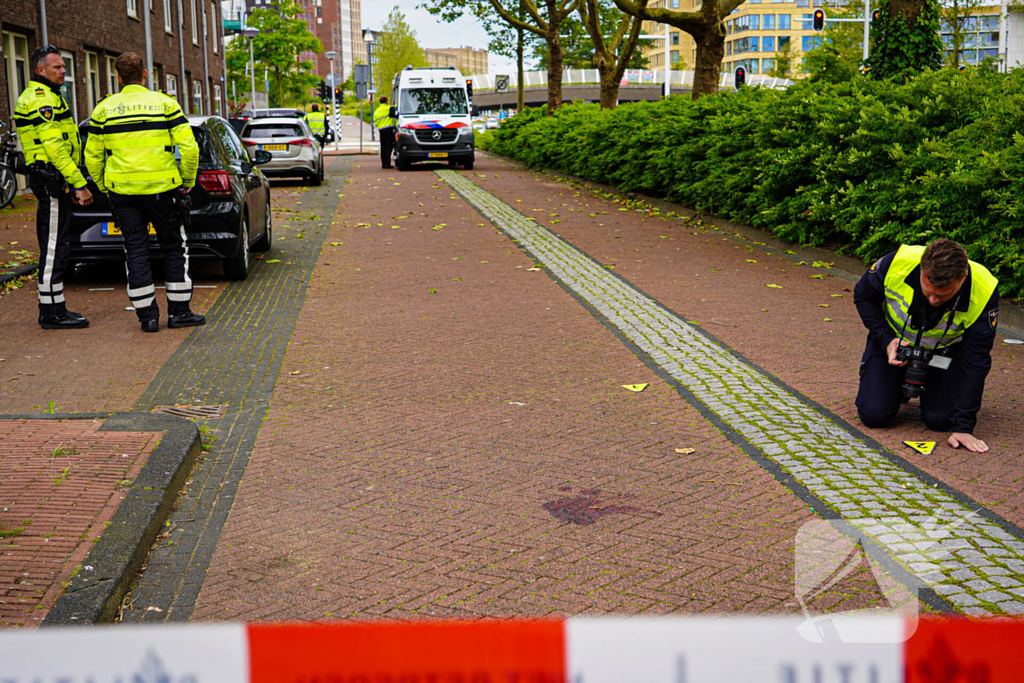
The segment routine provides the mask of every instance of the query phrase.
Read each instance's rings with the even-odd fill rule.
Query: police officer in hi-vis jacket
[[[33,52],[30,60],[33,73],[29,87],[19,95],[16,106],[14,121],[21,140],[26,161],[29,168],[28,183],[37,199],[37,234],[40,251],[38,277],[39,324],[45,329],[85,328],[90,323],[85,317],[66,308],[63,274],[70,255],[69,227],[72,203],[87,205],[93,201],[79,168],[81,161],[81,143],[78,130],[70,108],[59,90],[65,80],[66,71],[60,51],[55,47],[48,45]]]
[[[139,55],[128,52],[118,57],[114,65],[123,90],[102,100],[93,111],[85,153],[87,169],[100,190],[107,194],[124,239],[127,262],[129,299],[135,307],[143,332],[158,332],[159,312],[150,265],[148,225],[153,225],[163,255],[168,313],[168,327],[177,328],[206,324],[204,316],[190,312],[192,282],[190,278],[187,241],[183,221],[188,208],[187,192],[195,185],[199,151],[189,123],[176,101],[163,93],[150,91],[144,84],[148,74]],[[175,156],[176,145],[181,156],[180,172]]]

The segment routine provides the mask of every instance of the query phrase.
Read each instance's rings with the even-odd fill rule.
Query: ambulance
[[[474,166],[474,135],[471,118],[479,114],[478,109],[470,101],[471,92],[464,77],[453,67],[445,69],[407,67],[395,75],[392,92],[390,115],[397,120],[398,133],[394,152],[396,164],[400,171],[408,171],[413,163],[423,161],[447,162],[450,166],[461,165],[468,171]]]

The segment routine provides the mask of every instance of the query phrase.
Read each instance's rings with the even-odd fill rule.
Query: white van
[[[396,75],[393,82],[391,116],[397,120],[398,136],[394,151],[397,168],[402,171],[408,170],[413,162],[432,160],[447,161],[449,165],[462,164],[467,171],[473,169],[475,144],[471,116],[477,115],[477,108],[471,105],[467,84],[460,72],[453,68],[444,69],[407,67]]]

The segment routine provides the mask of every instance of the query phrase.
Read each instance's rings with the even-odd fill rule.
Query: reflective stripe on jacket
[[[87,169],[101,191],[130,195],[158,194],[181,186],[192,187],[195,183],[199,151],[190,124],[173,98],[137,84],[130,84],[121,91],[102,100],[93,111],[85,153]],[[174,153],[175,145],[179,148],[181,159],[180,169]]]
[[[393,127],[397,125],[397,119],[390,117],[390,105],[382,104],[374,111],[373,118],[374,125],[378,128]]]
[[[37,76],[33,78],[28,87],[22,92],[17,101],[14,120],[23,147],[26,163],[31,164],[38,161],[52,164],[76,190],[86,187],[86,181],[78,167],[81,163],[81,142],[79,132],[68,104],[55,85]]]
[[[895,333],[912,342],[916,339],[918,331],[912,327],[911,308],[914,297],[914,290],[905,280],[920,264],[925,247],[902,245],[894,256],[884,281],[886,303],[885,307],[886,319]],[[982,264],[969,261],[970,301],[966,311],[954,309],[952,320],[947,330],[948,314],[944,315],[939,324],[930,330],[925,330],[921,336],[921,345],[930,348],[943,348],[959,341],[965,330],[975,323],[984,311],[999,282]]]
[[[323,134],[326,130],[326,115],[322,112],[310,112],[304,116],[304,118],[313,133],[318,133]]]

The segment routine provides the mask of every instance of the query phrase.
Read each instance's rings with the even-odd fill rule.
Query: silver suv
[[[322,151],[319,143],[303,119],[294,117],[269,117],[250,120],[244,127],[241,135],[242,141],[252,156],[256,150],[263,150],[270,153],[274,159],[259,168],[267,177],[304,177],[313,185],[320,185],[324,176]]]

